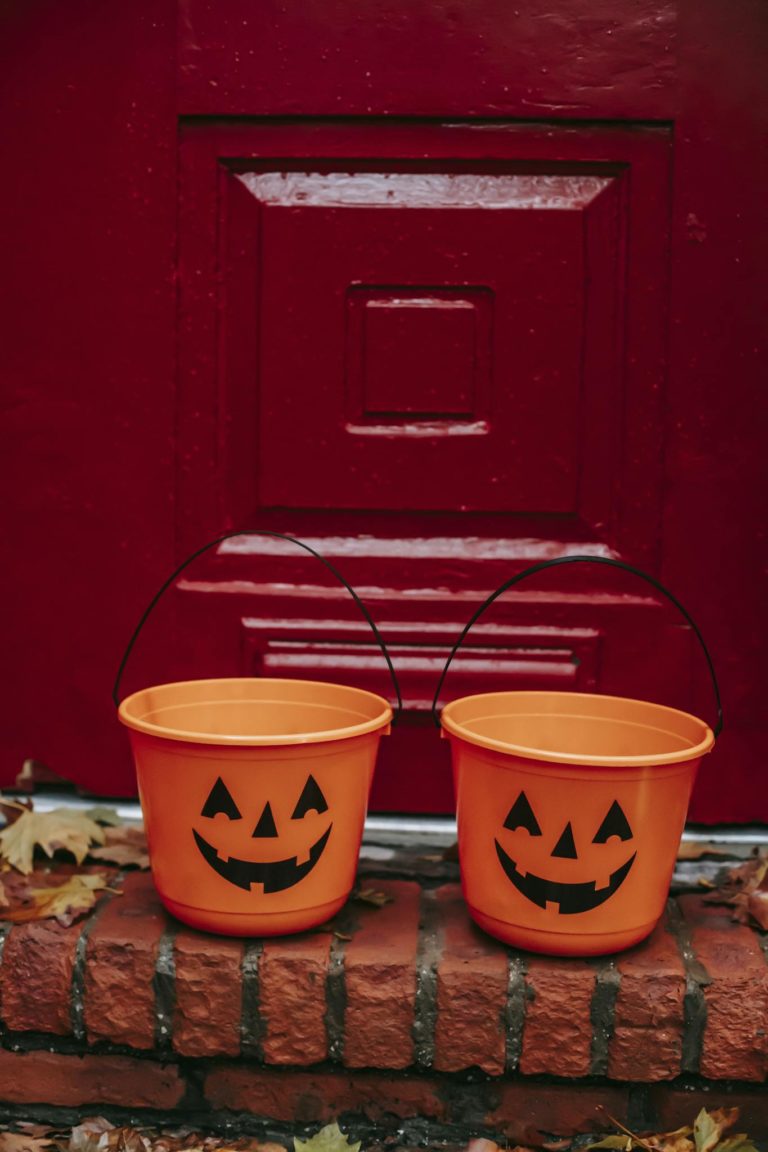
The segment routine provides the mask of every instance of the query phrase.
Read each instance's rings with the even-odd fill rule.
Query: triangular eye
[[[318,814],[327,811],[328,805],[320,788],[312,775],[309,775],[295,809],[292,815],[292,819],[301,819],[310,811],[314,809]]]
[[[504,829],[513,830],[522,827],[532,836],[542,836],[541,830],[525,793],[522,790],[517,799],[511,808],[504,823]]]
[[[632,839],[632,831],[624,813],[618,802],[614,801],[596,834],[592,843],[606,843],[610,837],[615,836],[624,841]]]
[[[213,817],[219,813],[223,813],[232,820],[241,819],[241,815],[223,780],[219,777],[212,788],[201,813],[202,817]]]

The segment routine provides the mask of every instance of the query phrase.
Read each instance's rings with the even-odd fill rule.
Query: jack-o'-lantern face
[[[587,856],[594,865],[593,880],[573,882],[556,880],[533,873],[526,866],[526,843],[530,838],[546,836],[525,793],[521,791],[507,814],[503,827],[511,832],[523,832],[516,839],[515,858],[495,839],[495,845],[498,858],[505,875],[524,897],[542,909],[552,906],[561,914],[568,915],[591,911],[612,897],[630,872],[636,856],[634,852],[605,876],[605,861],[600,858],[601,848],[593,848],[576,842],[571,821],[556,829],[552,838],[551,858],[576,861]],[[604,846],[612,842],[621,843],[633,840],[633,833],[622,807],[614,800],[591,838],[591,845]]]
[[[291,844],[292,853],[277,854],[279,858],[255,860],[231,856],[225,848],[218,848],[194,828],[193,835],[199,851],[214,871],[226,881],[248,892],[253,884],[262,886],[265,894],[279,892],[294,886],[307,876],[317,864],[331,835],[332,823],[311,843],[298,843],[295,835],[278,829],[270,802],[266,801],[258,816],[251,836],[255,843],[254,854],[258,854],[258,845],[270,841],[270,857],[275,856],[276,840]],[[223,780],[219,777],[213,785],[200,814],[202,818],[212,821],[222,813],[229,822],[243,820],[244,816]],[[303,822],[310,812],[320,815],[328,810],[328,805],[320,788],[313,776],[309,774],[290,817],[293,834],[297,831],[292,822]],[[221,834],[216,837],[221,844]]]

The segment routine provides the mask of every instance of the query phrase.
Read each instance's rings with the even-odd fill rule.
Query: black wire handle
[[[200,556],[210,549],[229,539],[240,536],[266,536],[296,544],[321,562],[346,589],[350,594],[369,624],[385,658],[393,683],[397,700],[397,705],[393,719],[393,724],[402,710],[402,697],[396,674],[389,654],[382,637],[365,604],[347,581],[329,561],[309,545],[293,537],[270,530],[242,529],[223,534],[198,549],[183,562],[166,580],[145,609],[130,639],[118,669],[112,693],[115,708],[119,706],[119,693],[120,683],[127,663],[139,635],[153,610],[162,596],[186,568]]]
[[[601,564],[624,570],[643,579],[666,597],[680,612],[692,629],[703,651],[711,677],[717,706],[717,722],[713,733],[718,737],[723,728],[723,715],[720,693],[712,659],[699,629],[695,622],[677,598],[652,576],[629,564],[612,558],[589,555],[567,555],[543,561],[531,566],[507,580],[480,605],[461,632],[449,655],[439,680],[432,703],[432,714],[435,725],[440,728],[440,721],[437,711],[438,699],[448,670],[459,648],[470,629],[490,605],[503,593],[526,578],[548,568],[580,562]]]

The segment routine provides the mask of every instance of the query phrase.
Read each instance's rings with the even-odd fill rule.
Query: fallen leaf
[[[105,838],[103,845],[89,850],[89,858],[115,864],[120,867],[134,867],[145,870],[151,867],[144,828],[133,825],[121,825],[117,827],[108,827],[104,830]]]
[[[103,1117],[97,1116],[87,1118],[79,1125],[73,1128],[68,1142],[66,1146],[70,1152],[98,1152],[99,1148],[106,1146],[99,1143],[105,1135],[115,1127]]]
[[[756,922],[762,930],[768,930],[768,890],[764,888],[749,894],[747,900],[747,909],[750,915]]]
[[[693,841],[683,841],[679,846],[677,854],[677,859],[683,861],[696,861],[708,856],[732,858],[733,852],[724,847],[711,844]]]
[[[717,1109],[710,1112],[702,1108],[694,1122],[693,1130],[696,1152],[712,1152],[718,1145],[723,1132],[729,1128],[739,1119],[739,1108]]]
[[[78,863],[82,863],[92,842],[103,845],[105,836],[104,830],[82,812],[60,808],[47,813],[25,812],[11,825],[4,828],[0,835],[0,856],[14,868],[25,875],[32,871],[35,848],[40,847],[50,857],[58,849],[67,850],[73,854]]]
[[[372,889],[361,889],[352,893],[352,900],[377,907],[381,907],[393,901],[393,897],[383,892]]]
[[[485,1138],[476,1138],[469,1141],[467,1147],[467,1152],[498,1152],[499,1145],[495,1142]]]
[[[99,824],[110,826],[119,826],[123,823],[122,819],[114,809],[103,806],[96,806],[85,811],[85,815],[90,819]]]
[[[359,1152],[361,1141],[352,1143],[340,1129],[336,1122],[324,1127],[310,1139],[304,1141],[294,1136],[294,1152]]]
[[[713,891],[703,897],[706,902],[726,905],[732,907],[732,919],[741,923],[748,924],[751,916],[761,928],[766,929],[768,916],[765,905],[768,900],[768,854],[757,856],[734,868],[729,870],[723,882]]]
[[[0,795],[0,814],[4,818],[6,828],[16,822],[24,812],[32,809],[32,800],[19,800],[5,796]]]
[[[53,918],[64,927],[68,927],[96,904],[96,892],[108,888],[106,876],[100,874],[72,875],[62,884],[41,888],[29,888],[28,898],[21,904],[9,907],[0,912],[0,918],[13,923],[22,923],[34,920]]]
[[[41,1152],[49,1146],[51,1142],[49,1138],[37,1138],[26,1132],[19,1132],[1,1131],[0,1136],[0,1152]]]

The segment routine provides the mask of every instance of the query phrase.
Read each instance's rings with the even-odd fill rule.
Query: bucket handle
[[[656,579],[643,571],[625,562],[608,557],[589,555],[565,555],[534,564],[507,580],[483,602],[471,617],[453,646],[441,674],[432,703],[432,714],[435,725],[440,728],[440,721],[437,708],[440,693],[448,670],[460,646],[471,628],[490,605],[503,593],[526,578],[546,569],[571,563],[586,562],[605,565],[624,570],[643,579],[666,597],[680,612],[692,629],[703,651],[712,680],[717,709],[717,722],[713,732],[716,738],[723,728],[723,713],[719,688],[712,660],[702,635],[694,620],[676,597]]]
[[[302,541],[291,536],[269,530],[241,529],[225,533],[196,550],[168,577],[154,596],[143,613],[130,639],[118,669],[112,692],[112,696],[115,707],[119,706],[119,688],[126,665],[141,631],[158,602],[167,590],[190,564],[207,551],[225,541],[238,536],[266,536],[295,544],[319,560],[348,591],[370,626],[385,659],[394,685],[397,703],[393,718],[394,724],[402,711],[402,697],[397,677],[390,656],[383,639],[366,606],[352,587],[333,565],[317,551]]]

